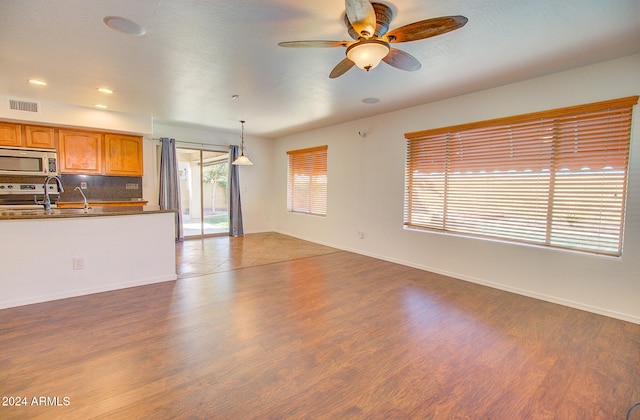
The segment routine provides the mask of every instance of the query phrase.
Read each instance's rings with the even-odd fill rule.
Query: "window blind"
[[[304,149],[287,151],[288,157],[288,172],[287,205],[288,211],[292,212],[323,216],[327,215],[327,155],[328,145]]]
[[[514,241],[619,256],[621,252],[632,110],[637,101],[636,96],[616,100],[405,134],[407,140],[405,186],[404,224],[408,227]]]

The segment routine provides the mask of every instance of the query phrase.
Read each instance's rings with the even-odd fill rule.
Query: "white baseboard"
[[[63,292],[37,296],[31,296],[27,298],[8,301],[0,301],[0,309],[3,309],[45,302],[70,298],[128,288],[146,285],[177,280],[177,275],[173,275],[142,279],[133,281],[111,284],[104,286],[85,289],[67,290]]]

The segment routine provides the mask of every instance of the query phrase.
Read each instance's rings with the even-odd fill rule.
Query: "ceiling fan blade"
[[[369,0],[345,0],[346,15],[356,33],[365,38],[373,37],[376,27],[376,14],[373,6]]]
[[[388,38],[390,43],[407,42],[428,38],[449,32],[464,26],[468,20],[465,16],[447,16],[424,20],[412,23],[395,29],[387,33]]]
[[[383,57],[383,61],[388,64],[399,69],[407,71],[415,71],[421,69],[421,63],[414,57],[410,54],[400,50],[392,48],[387,56]]]
[[[336,78],[342,75],[352,68],[355,64],[354,62],[347,58],[345,58],[339,63],[334,68],[330,74],[329,78]]]
[[[295,41],[281,42],[277,45],[283,47],[296,48],[323,48],[344,47],[348,46],[352,42],[344,41],[335,41],[313,40],[307,41]]]

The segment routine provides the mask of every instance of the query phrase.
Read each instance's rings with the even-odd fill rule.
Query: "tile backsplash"
[[[142,177],[105,176],[93,175],[79,175],[63,174],[61,177],[64,192],[60,194],[59,201],[82,201],[82,194],[74,189],[86,182],[86,187],[83,191],[88,200],[127,200],[142,199]],[[45,178],[41,176],[22,176],[4,175],[0,177],[0,183],[43,183]]]
[[[74,190],[78,186],[82,187],[86,182],[86,187],[83,191],[88,200],[128,200],[142,198],[142,177],[102,176],[79,175],[63,174],[61,176],[62,182],[65,192],[61,194],[60,201],[82,201],[82,197],[79,191]]]

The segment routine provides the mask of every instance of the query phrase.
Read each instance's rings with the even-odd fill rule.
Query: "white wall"
[[[50,102],[34,101],[39,103],[39,112],[35,113],[8,109],[8,105],[0,107],[0,118],[21,121],[26,121],[40,124],[84,128],[98,130],[102,129],[112,131],[140,134],[150,134],[152,129],[152,118],[149,116],[114,112],[92,108]],[[0,95],[0,103],[8,104],[10,99],[18,99],[12,97]],[[27,101],[33,101],[30,99],[19,99]]]
[[[438,102],[278,139],[273,150],[273,223],[276,231],[304,239],[527,295],[639,323],[640,315],[640,107],[635,107],[623,257],[619,259],[586,254],[402,229],[405,149],[403,133],[624,97],[640,94],[640,55],[635,55]],[[286,150],[328,144],[328,214],[327,218],[290,214],[286,210]],[[356,133],[361,130],[368,132],[364,139]]]

